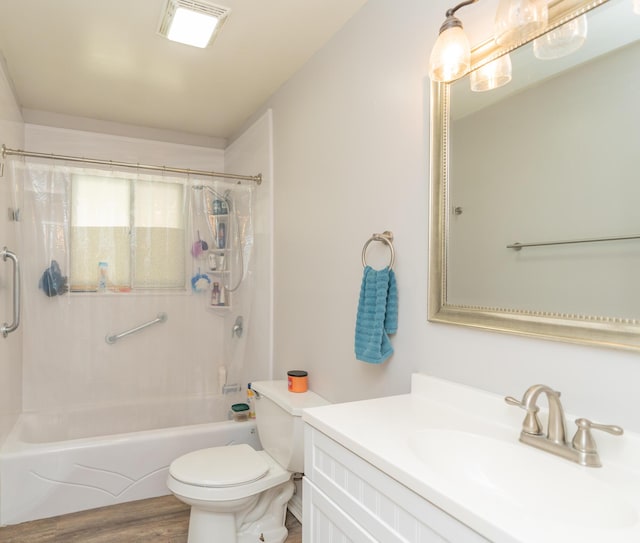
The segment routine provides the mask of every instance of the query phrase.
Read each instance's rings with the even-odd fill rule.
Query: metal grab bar
[[[10,324],[4,323],[0,328],[0,332],[5,339],[9,334],[18,328],[20,321],[20,275],[19,262],[18,257],[5,246],[0,253],[5,262],[8,258],[12,260],[13,264],[13,322]]]
[[[167,314],[163,312],[157,314],[157,318],[151,321],[142,324],[136,327],[130,329],[124,332],[118,334],[108,335],[105,338],[106,343],[110,344],[114,344],[118,340],[124,337],[134,333],[142,330],[148,327],[157,323],[165,322],[168,318]]]
[[[600,242],[617,241],[640,239],[640,235],[630,235],[628,236],[623,236],[599,238],[595,238],[575,240],[558,241],[550,242],[521,243],[517,242],[506,246],[506,248],[518,251],[525,247],[533,247],[544,246],[561,245],[574,244]]]

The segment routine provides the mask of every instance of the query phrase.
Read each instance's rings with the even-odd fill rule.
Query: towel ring
[[[391,231],[386,231],[380,234],[375,233],[368,239],[363,248],[362,253],[362,263],[363,267],[367,267],[366,256],[366,252],[369,245],[372,241],[377,241],[385,243],[388,247],[390,251],[390,259],[389,268],[393,268],[395,260],[395,251],[393,245],[393,235]]]

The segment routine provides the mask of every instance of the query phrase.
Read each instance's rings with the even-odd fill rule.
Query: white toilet
[[[288,391],[286,380],[254,382],[251,387],[256,392],[255,409],[258,432],[264,451],[255,451],[250,445],[240,444],[199,450],[179,457],[170,464],[167,486],[175,496],[191,507],[188,543],[255,543],[262,541],[269,543],[283,543],[287,536],[285,521],[287,504],[294,492],[293,473],[303,473],[303,436],[302,409],[329,403],[313,392],[295,393]]]

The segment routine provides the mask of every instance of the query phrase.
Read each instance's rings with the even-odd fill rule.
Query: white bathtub
[[[226,420],[229,406],[239,398],[216,396],[211,398],[180,400],[86,409],[72,412],[22,414],[0,450],[0,524],[7,525],[98,507],[169,494],[165,483],[169,463],[175,458],[192,450],[235,443],[247,443],[260,450],[254,422],[234,422]]]

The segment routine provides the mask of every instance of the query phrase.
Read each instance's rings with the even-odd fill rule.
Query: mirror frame
[[[590,345],[640,351],[640,321],[633,319],[565,314],[446,304],[447,276],[447,254],[449,197],[449,131],[450,83],[431,82],[430,161],[430,191],[428,305],[428,321],[461,325],[488,330]],[[492,39],[473,48],[469,72],[525,44],[546,32],[563,24],[569,20],[608,2],[610,0],[557,0],[549,4],[549,23],[544,30],[509,48],[499,48]]]

